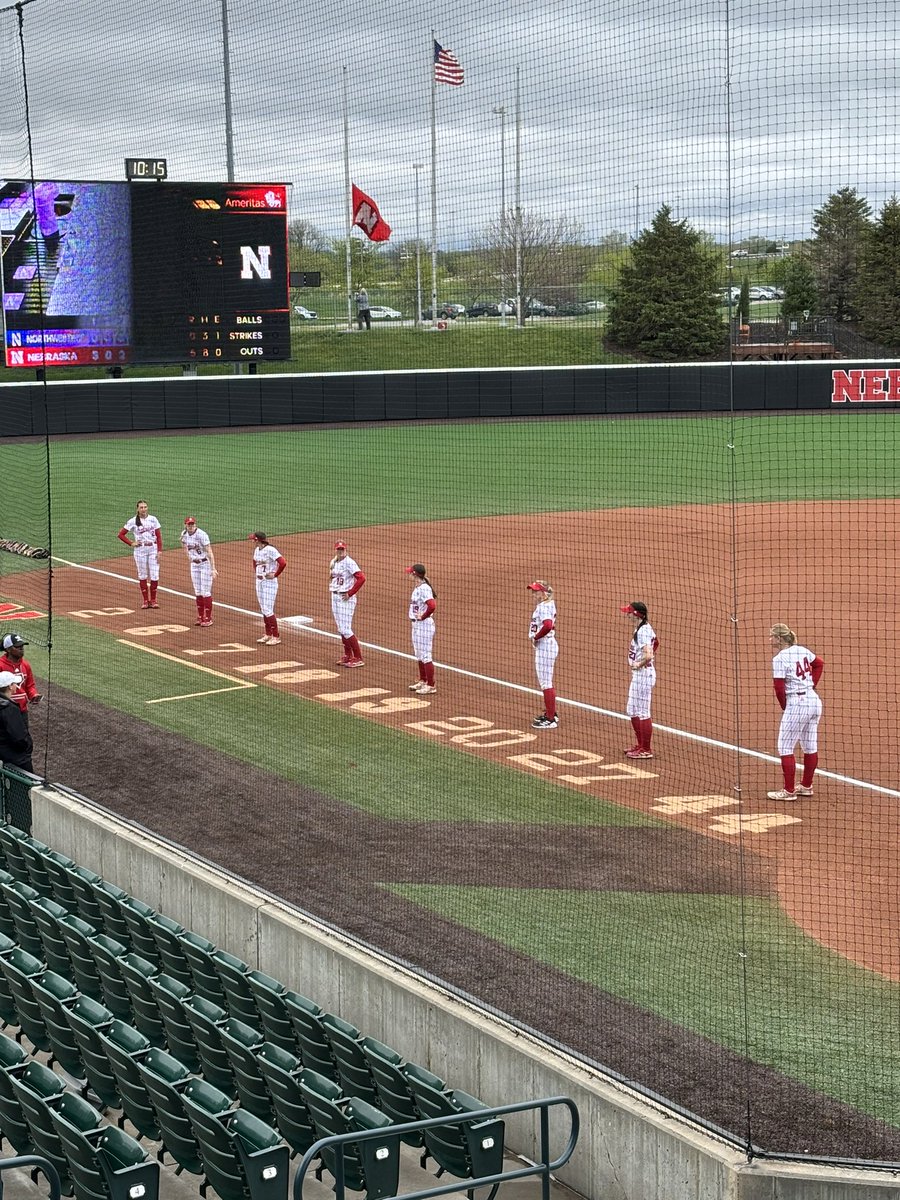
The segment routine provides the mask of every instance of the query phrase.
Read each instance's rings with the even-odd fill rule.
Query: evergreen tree
[[[716,291],[720,257],[699,232],[690,227],[686,221],[674,221],[669,206],[663,205],[656,214],[649,229],[642,232],[631,247],[631,260],[621,266],[609,310],[608,337],[615,344],[659,359],[688,359],[708,356],[723,349],[725,334]]]
[[[858,314],[853,302],[856,286],[859,255],[863,239],[871,223],[871,209],[867,201],[857,193],[855,188],[845,187],[832,194],[823,206],[815,212],[813,219],[814,237],[810,247],[812,264],[819,300],[819,311],[840,321],[856,319]]]
[[[789,320],[801,320],[805,312],[815,313],[818,309],[818,299],[814,273],[807,254],[802,251],[783,260],[782,278],[784,293],[782,304],[782,316]]]
[[[750,298],[749,293],[750,289],[749,276],[745,274],[741,286],[738,305],[738,321],[739,325],[749,325],[750,315]]]
[[[900,347],[900,200],[894,195],[885,204],[875,223],[868,228],[864,237],[860,257],[855,303],[859,313],[861,332],[868,338],[890,348]]]

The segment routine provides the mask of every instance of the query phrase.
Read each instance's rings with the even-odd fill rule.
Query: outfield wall
[[[4,437],[337,422],[566,416],[571,415],[779,410],[853,409],[862,406],[900,403],[900,372],[884,363],[791,362],[648,365],[306,375],[179,377],[0,384],[0,436]],[[834,371],[852,382],[849,388],[836,385]]]
[[[899,1200],[900,1190],[897,1174],[748,1159],[744,1153],[475,1006],[327,928],[266,893],[246,885],[82,799],[47,787],[32,790],[35,835],[227,950],[294,988],[492,1105],[563,1094],[575,1099],[581,1114],[582,1137],[570,1163],[558,1173],[561,1180],[591,1200],[776,1200]],[[538,1143],[535,1117],[524,1115],[509,1119],[508,1145],[519,1154],[534,1158]],[[560,1117],[555,1117],[553,1153],[558,1153],[567,1135]]]

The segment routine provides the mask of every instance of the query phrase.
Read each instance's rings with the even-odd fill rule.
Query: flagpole
[[[437,251],[436,247],[437,225],[436,162],[436,82],[434,64],[435,35],[432,29],[431,64],[431,328],[435,329],[437,316]]]
[[[522,221],[521,198],[521,114],[520,91],[520,67],[516,65],[516,128],[515,205],[515,259],[516,281],[516,323],[519,328],[524,328],[524,319],[522,289]]]
[[[349,114],[348,91],[348,68],[343,66],[343,118],[345,197],[346,225],[345,252],[347,330],[352,332],[352,274],[351,251],[351,234],[353,217],[352,208],[352,197],[349,160]]]

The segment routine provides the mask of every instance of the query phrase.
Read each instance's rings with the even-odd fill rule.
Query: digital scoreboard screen
[[[0,223],[5,363],[11,367],[145,363],[255,362],[290,358],[286,189],[284,184],[65,182],[0,182]]]

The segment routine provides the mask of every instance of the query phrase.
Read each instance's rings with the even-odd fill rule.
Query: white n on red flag
[[[352,224],[361,228],[371,241],[380,242],[387,241],[391,234],[391,228],[381,216],[375,201],[352,183],[352,207],[353,215]]]
[[[463,68],[454,54],[443,47],[435,39],[433,52],[434,58],[434,82],[457,86],[463,85],[464,80]]]

